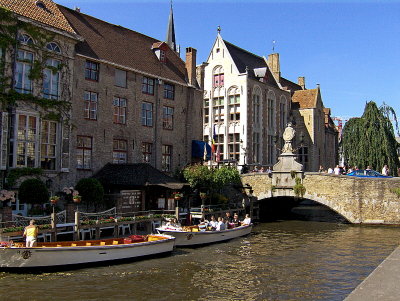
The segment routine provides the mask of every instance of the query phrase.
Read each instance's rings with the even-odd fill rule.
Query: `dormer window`
[[[32,39],[29,35],[25,34],[19,34],[18,36],[18,40],[23,44],[27,45],[31,45],[33,44],[33,40]]]
[[[166,58],[165,51],[164,50],[160,50],[160,58],[159,58],[161,62],[165,63],[166,62]]]
[[[37,7],[41,8],[42,9],[46,10],[46,5],[41,1],[36,1],[35,3]]]
[[[61,49],[60,48],[56,43],[52,42],[51,42],[49,43],[48,43],[46,47],[47,49],[47,50],[57,53],[61,54],[59,53],[61,53]]]

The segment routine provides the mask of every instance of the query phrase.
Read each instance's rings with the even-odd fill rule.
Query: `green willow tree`
[[[375,102],[371,101],[366,104],[363,115],[359,118],[352,118],[346,123],[343,129],[342,145],[344,158],[348,165],[353,166],[357,166],[362,169],[369,166],[373,169],[380,171],[385,164],[389,166],[392,175],[397,175],[397,170],[400,164],[397,154],[398,143],[396,141],[393,126],[390,119],[393,118],[398,133],[398,128],[397,119],[394,109],[384,104],[378,108]]]

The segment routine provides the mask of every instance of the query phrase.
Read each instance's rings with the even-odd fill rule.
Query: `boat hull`
[[[82,246],[60,247],[40,247],[36,248],[14,247],[4,247],[0,248],[0,269],[5,270],[45,268],[53,268],[69,266],[75,266],[84,265],[81,267],[86,267],[86,264],[94,265],[92,264],[114,261],[120,261],[161,254],[170,252],[174,249],[175,237],[168,237],[167,239],[127,244],[110,245],[100,246]]]
[[[191,246],[195,246],[208,244],[220,242],[232,239],[238,237],[248,235],[252,229],[252,224],[247,226],[242,226],[231,229],[219,231],[202,231],[198,232],[178,231],[165,229],[161,228],[157,228],[157,231],[161,234],[163,234],[172,236],[176,237],[175,246],[180,247]]]

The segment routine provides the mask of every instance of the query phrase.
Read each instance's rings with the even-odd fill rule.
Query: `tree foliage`
[[[42,204],[48,202],[49,202],[49,193],[47,188],[45,184],[40,180],[35,178],[31,178],[26,180],[22,182],[19,188],[18,195],[19,200],[22,202],[30,204]]]
[[[352,118],[346,123],[343,129],[342,145],[343,149],[343,154],[346,162],[351,166],[356,166],[363,168],[369,166],[373,169],[379,170],[387,163],[393,175],[397,175],[397,169],[400,165],[397,153],[397,148],[398,144],[396,141],[392,123],[390,117],[395,121],[396,128],[398,132],[396,113],[392,108],[384,104],[379,109],[374,101],[369,101],[366,105],[363,115],[359,118]]]
[[[205,189],[211,190],[216,189],[220,189],[229,184],[235,184],[240,183],[240,175],[236,168],[230,167],[222,167],[218,169],[211,169],[206,166],[202,165],[191,165],[193,166],[186,167],[183,172],[185,178],[193,189]]]
[[[91,178],[86,178],[79,180],[75,187],[75,188],[79,193],[79,194],[82,198],[82,204],[86,204],[87,208],[90,206],[94,206],[96,210],[100,204],[101,206],[104,202],[104,189],[102,185],[97,179]]]

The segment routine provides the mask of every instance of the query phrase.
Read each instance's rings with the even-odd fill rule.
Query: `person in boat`
[[[236,227],[240,226],[241,223],[240,222],[239,217],[237,213],[235,213],[233,219],[232,223],[234,224],[234,227]]]
[[[179,223],[176,218],[171,218],[169,222],[166,225],[167,228],[180,229],[181,229],[181,225]]]
[[[250,225],[251,223],[251,219],[249,214],[247,214],[246,213],[245,218],[241,223],[241,225]]]
[[[200,221],[199,225],[198,226],[200,231],[206,231],[207,229],[207,227],[209,223],[205,218],[202,218]]]
[[[225,218],[227,222],[228,223],[232,223],[233,218],[232,217],[230,212],[226,212],[226,217]]]
[[[217,231],[225,230],[226,228],[226,226],[224,222],[222,217],[218,217],[218,221],[217,225],[216,230]]]
[[[211,216],[211,221],[209,223],[209,227],[210,227],[212,231],[216,230],[218,223],[216,219],[215,220],[215,216]]]
[[[26,247],[36,247],[37,245],[38,228],[35,224],[35,222],[34,220],[30,220],[30,224],[26,227],[25,227],[23,236],[26,237]]]

